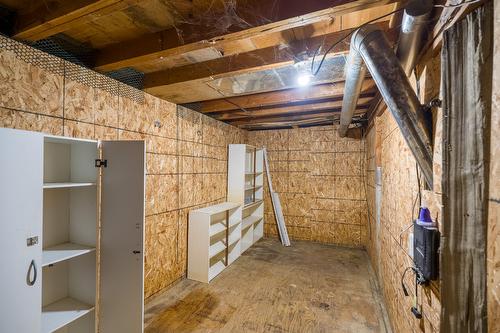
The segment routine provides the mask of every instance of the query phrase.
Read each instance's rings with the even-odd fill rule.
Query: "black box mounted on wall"
[[[440,232],[435,228],[429,228],[419,225],[414,222],[414,263],[416,267],[422,275],[425,280],[434,280],[438,278],[439,274],[439,254],[438,254],[440,239]]]

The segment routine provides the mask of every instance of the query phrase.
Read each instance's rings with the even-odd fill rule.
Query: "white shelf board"
[[[245,191],[247,191],[257,189],[262,187],[262,185],[257,185],[255,186],[245,186]]]
[[[48,135],[44,135],[45,142],[54,143],[61,143],[65,144],[74,143],[92,143],[97,145],[98,141],[97,140],[85,139],[75,138],[60,136]]]
[[[244,205],[243,209],[247,209],[259,204],[261,204],[263,202],[260,198],[259,200],[257,200],[254,202],[249,203],[245,205]]]
[[[239,235],[232,235],[230,236],[229,237],[229,246],[231,246],[236,243],[241,239]]]
[[[258,175],[262,174],[262,172],[246,172],[245,175],[249,176]]]
[[[67,297],[46,306],[42,308],[42,333],[49,333],[63,327],[81,317],[93,310],[94,306],[83,303],[71,298]]]
[[[230,222],[229,227],[230,228],[231,228],[241,223],[241,220],[235,220],[237,221]]]
[[[221,260],[222,261],[217,261],[217,263],[216,263],[209,268],[209,276],[208,280],[210,281],[211,280],[216,276],[222,272],[226,266],[225,265],[223,261]]]
[[[245,229],[251,225],[252,225],[257,222],[261,220],[262,218],[263,217],[259,216],[250,215],[242,220],[242,229]]]
[[[59,183],[53,182],[55,183],[44,183],[43,186],[44,190],[45,189],[68,188],[81,187],[95,186],[97,184],[93,182],[57,182]]]
[[[209,251],[209,258],[211,258],[215,256],[225,250],[226,246],[222,241],[219,241],[210,246]]]
[[[237,203],[227,202],[223,202],[223,203],[207,207],[194,210],[193,211],[193,212],[197,212],[207,214],[213,215],[216,214],[229,210],[237,208],[241,205]]]
[[[44,267],[49,265],[76,257],[82,255],[95,251],[95,248],[90,247],[82,245],[71,243],[65,243],[58,245],[54,246],[44,249],[42,253],[42,266]]]
[[[253,242],[241,242],[241,253],[245,252],[245,251],[253,245]]]
[[[210,227],[210,237],[220,233],[226,230],[225,224],[221,222],[217,222],[219,223],[211,224]]]

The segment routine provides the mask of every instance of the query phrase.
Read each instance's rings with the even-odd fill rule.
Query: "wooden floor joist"
[[[335,17],[370,8],[377,7],[396,2],[392,0],[338,0],[334,2],[323,0],[308,1],[294,0],[279,0],[276,6],[284,12],[279,12],[266,19],[269,23],[263,25],[257,23],[249,28],[219,36],[203,35],[203,32],[214,31],[208,27],[194,26],[181,26],[142,36],[139,38],[118,43],[100,51],[96,63],[95,69],[101,71],[109,71],[125,67],[135,67],[142,64],[158,61],[169,57],[176,56],[210,48],[222,51],[223,54],[228,55],[224,50],[234,42],[268,34],[279,32],[323,21],[328,21]],[[195,40],[179,40],[178,31],[181,30],[185,36],[197,36]],[[261,17],[267,17],[270,13],[260,12]],[[260,3],[272,3],[267,0],[260,0]],[[263,6],[255,5],[256,10]],[[240,53],[240,50],[232,54]],[[192,29],[196,30],[190,34]]]
[[[141,0],[73,0],[60,3],[43,3],[26,13],[20,13],[17,19],[15,31],[13,37],[19,39],[35,41],[52,36],[70,29],[77,25],[91,21],[97,17],[104,16],[116,11],[123,10]]]
[[[245,118],[249,120],[269,116],[289,115],[305,113],[311,114],[315,113],[340,109],[342,105],[342,100],[337,100],[333,101],[329,101],[316,103],[295,105],[289,105],[269,108],[257,109],[253,110],[249,109],[244,110],[234,110],[213,115],[216,119],[223,121],[238,119],[243,119]],[[367,97],[363,97],[358,100],[358,110],[361,111],[365,110],[372,99],[371,95]]]
[[[208,113],[235,110],[270,106],[297,102],[314,101],[330,98],[343,98],[344,82],[332,83],[284,90],[278,91],[261,93],[215,100],[200,102],[199,110],[203,113]],[[369,93],[374,91],[375,85],[373,81],[367,78],[363,81],[362,93]]]

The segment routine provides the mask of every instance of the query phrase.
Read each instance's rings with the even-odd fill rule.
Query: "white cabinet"
[[[41,242],[42,222],[43,149],[43,137],[38,133],[28,133],[11,130],[1,130],[0,135],[0,225],[1,229],[0,238],[0,255],[2,266],[0,276],[0,332],[40,332],[41,326],[41,288],[42,246]]]
[[[228,202],[190,211],[189,216],[188,251],[188,278],[207,283],[220,273],[226,267],[236,260],[240,255],[241,250],[240,246],[241,230],[241,209],[240,204]]]
[[[0,215],[3,232],[0,236],[3,266],[1,275],[0,332],[95,332],[97,328],[104,333],[142,331],[143,311],[143,253],[145,156],[144,141],[103,142],[57,137],[37,133],[0,128],[1,183],[0,198]],[[105,161],[106,165],[98,166],[99,161]],[[110,311],[109,303],[115,305]],[[97,308],[100,312],[98,317],[95,312]]]
[[[239,203],[243,206],[242,211],[241,238],[241,252],[245,251],[257,241],[263,237],[264,229],[264,206],[263,195],[264,191],[263,187],[264,183],[263,149],[243,144],[230,144],[228,158],[228,190],[227,197],[228,201]]]

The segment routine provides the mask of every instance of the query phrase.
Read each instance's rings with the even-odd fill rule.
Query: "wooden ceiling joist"
[[[17,39],[32,41],[40,40],[68,30],[77,25],[91,21],[97,17],[107,15],[113,12],[125,9],[141,0],[72,0],[70,1],[58,1],[48,2],[42,1],[39,6],[34,7],[30,11],[19,13],[16,23],[16,28],[13,37]]]
[[[200,112],[207,113],[236,110],[240,108],[248,109],[252,108],[267,107],[275,105],[299,102],[313,101],[337,97],[342,99],[344,88],[344,82],[339,82],[335,83],[327,84],[278,91],[261,93],[216,100],[201,102]],[[375,85],[372,80],[367,78],[363,82],[361,94],[369,93],[374,91]]]
[[[395,2],[394,0],[312,0],[308,1],[298,0],[279,0],[275,1],[259,0],[254,4],[257,11],[260,7],[260,12],[255,12],[253,16],[265,17],[268,23],[263,25],[257,22],[250,28],[231,27],[233,31],[222,36],[214,36],[202,33],[213,31],[210,27],[206,27],[191,25],[182,25],[162,31],[141,36],[136,39],[124,41],[105,48],[99,52],[95,69],[101,71],[110,71],[126,67],[136,67],[146,63],[150,63],[160,61],[164,58],[187,54],[205,49],[211,49],[221,52],[221,56],[232,55],[225,52],[225,46],[235,42],[267,34],[276,33],[322,21],[328,21],[335,17]],[[183,31],[184,36],[196,36],[196,39],[185,39],[179,38],[178,31]],[[242,52],[235,49],[232,54]],[[270,5],[275,7],[266,10]],[[280,9],[276,12],[275,8]]]
[[[340,31],[302,41],[294,41],[289,43],[288,48],[284,48],[283,45],[265,48],[253,51],[233,55],[228,57],[220,58],[184,66],[172,68],[152,73],[146,74],[144,84],[145,88],[150,88],[182,82],[210,78],[215,79],[219,77],[235,75],[250,72],[274,68],[292,64],[296,61],[295,55],[300,51],[309,51],[311,57],[315,50],[323,44],[329,45],[339,40],[353,30],[351,29],[343,31]],[[329,55],[344,54],[349,51],[349,41],[337,45]]]
[[[254,119],[255,118],[269,116],[290,115],[308,113],[306,114],[311,114],[325,111],[326,110],[337,110],[341,108],[342,104],[342,99],[336,99],[338,100],[315,103],[298,105],[286,106],[271,108],[242,111],[244,110],[226,112],[212,116],[215,118],[222,121],[241,119],[250,118]],[[369,96],[367,97],[361,97],[358,101],[358,107],[361,109],[366,109],[373,97]]]
[[[314,113],[299,114],[295,115],[291,115],[264,117],[250,117],[245,119],[229,120],[225,121],[235,126],[238,126],[250,124],[259,124],[289,121],[293,121],[306,120],[320,118],[329,118],[340,115],[341,110],[339,107],[338,109],[320,112]],[[357,115],[363,114],[366,110],[367,106],[357,107],[354,114]]]

